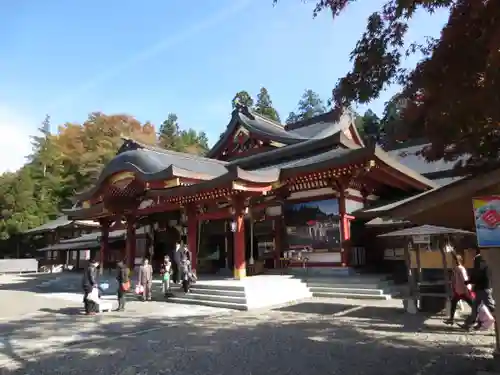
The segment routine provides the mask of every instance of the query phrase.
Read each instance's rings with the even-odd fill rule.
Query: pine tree
[[[252,109],[254,105],[254,101],[253,99],[248,92],[243,90],[244,91],[239,91],[234,97],[232,100],[232,106],[233,110],[238,106],[236,105],[241,105],[246,107],[250,109],[251,107]]]
[[[290,112],[285,123],[290,124],[309,119],[324,113],[326,112],[326,108],[323,102],[317,93],[312,90],[308,89],[304,91],[304,92],[301,98],[298,103],[297,113],[294,111]]]
[[[254,111],[273,121],[280,122],[280,118],[278,113],[274,107],[273,107],[271,99],[267,89],[264,87],[262,87],[259,92],[257,96],[257,100],[255,104]]]
[[[286,124],[292,124],[298,122],[300,119],[298,115],[294,112],[292,112],[294,111],[290,112],[286,120]]]
[[[178,144],[178,140],[180,135],[180,132],[177,115],[173,113],[169,113],[166,120],[161,124],[159,132],[159,143],[163,148],[168,149],[176,149]]]
[[[303,94],[301,99],[298,104],[298,116],[300,120],[306,120],[322,114],[326,112],[326,108],[323,102],[317,93],[312,90],[307,89]]]

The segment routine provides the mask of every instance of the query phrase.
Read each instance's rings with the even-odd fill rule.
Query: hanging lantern
[[[237,223],[234,221],[233,220],[230,224],[230,228],[231,232],[234,232],[232,233],[236,232],[237,228]]]

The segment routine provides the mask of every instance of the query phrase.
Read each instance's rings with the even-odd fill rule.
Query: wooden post
[[[193,271],[196,272],[197,264],[197,242],[198,222],[197,218],[196,207],[192,205],[189,205],[186,210],[187,216],[187,243],[188,249],[191,255],[191,266]]]
[[[105,260],[106,260],[108,255],[109,255],[108,251],[109,235],[110,221],[105,219],[100,221],[101,228],[100,247],[100,261],[101,265],[100,269],[100,273],[102,276],[105,265]]]
[[[410,249],[412,246],[412,242],[410,239],[407,244],[404,249],[405,249],[405,260],[407,268],[408,281],[409,287],[409,291],[407,311],[413,314],[417,312],[418,288],[415,284],[415,279],[412,270],[411,258]]]
[[[136,245],[136,238],[135,217],[131,216],[128,216],[126,222],[126,251],[125,253],[126,263],[131,271],[133,271],[135,267]]]
[[[249,218],[250,228],[250,252],[249,263],[250,265],[254,265],[255,261],[254,256],[254,222],[253,217],[251,211],[250,212]]]
[[[274,259],[275,269],[281,268],[281,254],[284,250],[283,245],[283,218],[281,214],[280,216],[273,219],[274,239],[274,246],[275,244],[274,253]]]
[[[347,216],[346,209],[345,195],[345,191],[344,184],[338,182],[337,187],[339,194],[338,200],[339,204],[340,225],[341,245],[341,263],[342,267],[347,267],[350,262],[350,220]]]
[[[244,218],[244,204],[243,200],[239,197],[235,197],[233,200],[233,206],[234,212],[233,219],[235,224],[234,233],[234,274],[234,278],[238,280],[242,279],[246,277],[245,235]]]

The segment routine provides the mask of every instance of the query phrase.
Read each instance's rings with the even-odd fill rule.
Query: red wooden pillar
[[[279,216],[274,218],[274,230],[275,240],[274,259],[275,269],[280,268],[280,263],[281,253],[284,249],[283,248],[283,228],[284,230],[283,216],[281,215]]]
[[[341,239],[341,264],[344,268],[349,265],[350,253],[350,216],[346,212],[345,192],[344,188],[340,185],[339,194],[339,207]]]
[[[136,246],[136,238],[135,217],[129,216],[126,221],[126,252],[125,256],[126,262],[130,270],[133,270],[135,266]]]
[[[102,275],[105,265],[106,262],[109,256],[109,249],[108,245],[109,243],[109,239],[110,221],[106,219],[102,219],[104,220],[100,220],[101,231],[100,244],[100,254],[99,259],[101,264],[100,271],[101,275]]]
[[[246,277],[245,243],[244,213],[244,204],[243,200],[238,197],[233,200],[233,204],[234,212],[233,219],[235,224],[234,231],[234,258],[234,278],[238,280],[242,279]]]
[[[194,272],[196,272],[197,264],[197,256],[198,248],[197,250],[198,240],[198,221],[197,214],[195,206],[187,206],[187,243],[188,249],[191,255],[191,266]]]

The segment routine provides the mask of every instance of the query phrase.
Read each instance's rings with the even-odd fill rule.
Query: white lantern
[[[237,223],[234,221],[233,220],[230,224],[230,228],[231,232],[236,232],[237,228]]]

